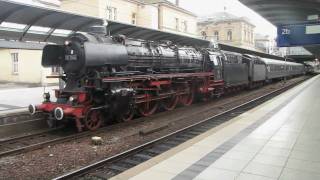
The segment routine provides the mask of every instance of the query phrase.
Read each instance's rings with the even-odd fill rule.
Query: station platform
[[[2,115],[21,112],[25,111],[28,109],[26,107],[30,104],[38,104],[42,102],[43,100],[42,94],[45,92],[49,92],[50,93],[52,98],[54,98],[54,93],[53,89],[57,89],[59,87],[55,86],[52,86],[44,88],[45,87],[33,87],[29,88],[25,87],[11,87],[5,88],[1,86],[0,89],[0,115]]]
[[[192,139],[160,155],[122,173],[112,178],[114,180],[122,180],[126,179],[137,180],[150,179],[154,180],[161,179],[186,180],[190,179],[203,180],[232,180],[236,179],[243,180],[270,180],[274,179],[289,180],[311,180],[320,179],[320,135],[319,131],[320,127],[320,97],[318,94],[320,91],[320,74],[251,110],[242,114],[226,123]]]

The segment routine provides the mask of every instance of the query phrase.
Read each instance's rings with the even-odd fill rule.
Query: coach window
[[[179,31],[179,19],[177,18],[175,18],[175,29]]]
[[[12,73],[14,74],[18,74],[18,70],[19,70],[18,66],[19,64],[18,53],[11,53],[12,65]]]
[[[182,25],[183,32],[187,32],[188,30],[188,25],[187,21],[182,21],[181,25]]]
[[[132,24],[136,25],[136,13],[132,13]]]
[[[53,75],[59,74],[59,67],[58,66],[55,66],[51,67],[51,74],[55,74]]]
[[[219,39],[219,33],[220,32],[216,31],[214,33],[214,40],[218,41]]]
[[[227,33],[227,39],[228,41],[232,41],[232,31],[230,29]]]
[[[108,6],[107,5],[106,12],[107,10],[106,15],[107,19],[112,20],[117,20],[117,8],[112,7]]]

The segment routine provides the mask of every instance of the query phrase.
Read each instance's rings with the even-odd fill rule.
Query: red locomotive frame
[[[108,77],[101,80],[103,84],[109,84],[122,82],[127,84],[127,88],[132,88],[136,93],[133,97],[133,107],[128,109],[122,116],[122,121],[128,121],[132,119],[137,112],[142,116],[149,116],[155,113],[159,106],[163,107],[164,110],[174,110],[179,103],[184,106],[188,106],[192,104],[196,95],[206,99],[214,95],[220,95],[223,91],[224,84],[223,80],[214,80],[214,76],[212,72],[199,72],[197,73],[186,73],[164,74],[157,74],[139,75],[120,77]],[[92,107],[92,101],[88,92],[74,92],[69,94],[71,96],[75,95],[78,96],[78,103],[74,105],[70,103],[43,102],[42,104],[35,106],[35,111],[39,111],[47,113],[51,113],[57,111],[58,115],[63,117],[56,117],[56,119],[61,119],[64,117],[75,119],[76,124],[78,131],[82,131],[85,128],[91,130],[95,130],[101,126],[103,119],[99,110],[99,108]],[[59,90],[56,90],[56,98],[60,96]],[[85,88],[90,88],[89,83]]]

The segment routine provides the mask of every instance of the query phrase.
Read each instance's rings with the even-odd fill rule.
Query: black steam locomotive
[[[108,120],[115,119],[126,121],[130,120],[137,114],[144,116],[149,116],[156,112],[159,107],[165,110],[172,110],[179,104],[187,106],[192,104],[195,98],[206,100],[212,97],[221,95],[227,92],[260,85],[268,81],[285,77],[299,75],[304,73],[304,66],[300,64],[262,58],[251,55],[245,55],[237,53],[221,51],[213,48],[182,47],[169,41],[155,42],[127,38],[121,35],[111,37],[97,34],[82,34],[78,33],[72,35],[66,40],[64,45],[46,45],[43,51],[42,63],[43,67],[61,66],[65,74],[57,77],[65,81],[65,89],[55,90],[56,102],[51,102],[49,94],[44,94],[44,102],[38,106],[30,105],[29,110],[32,114],[39,112],[48,113],[50,126],[54,126],[58,122],[74,120],[79,131],[85,129],[95,130]]]

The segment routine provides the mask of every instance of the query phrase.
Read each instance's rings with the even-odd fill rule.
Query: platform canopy
[[[114,21],[110,21],[106,22],[105,20],[99,18],[69,13],[63,11],[19,3],[6,0],[0,0],[0,39],[6,40],[8,41],[1,41],[0,48],[17,46],[18,48],[24,47],[28,49],[38,48],[22,42],[32,41],[39,42],[46,42],[62,44],[68,35],[75,32],[87,32],[90,27],[96,25],[103,25],[107,24],[107,33],[111,35],[117,35],[119,34],[124,35],[129,38],[133,38],[156,41],[163,41],[168,40],[181,45],[196,45],[200,47],[207,47],[210,45],[210,41],[193,37],[186,36],[162,31],[128,24]],[[271,57],[281,59],[281,58],[267,54],[226,45],[220,44],[220,49],[225,50],[230,50],[241,53],[248,53],[261,56],[262,57]]]
[[[259,14],[270,22],[276,26],[286,25],[291,24],[299,24],[304,23],[309,20],[310,21],[320,21],[320,0],[238,0]],[[303,45],[306,49],[318,57],[320,57],[320,45],[314,44],[310,45]]]
[[[106,23],[103,19],[64,12],[62,11],[35,6],[18,3],[5,0],[0,0],[0,39],[26,41],[34,41],[58,43],[62,43],[68,34],[79,31],[86,32],[89,27],[95,25],[102,25]],[[182,45],[191,45],[208,46],[210,42],[206,40],[160,31],[156,30],[113,21],[108,21],[107,29],[110,35],[122,34],[128,37],[145,39],[146,40],[152,40],[156,41],[161,40],[169,40]]]

